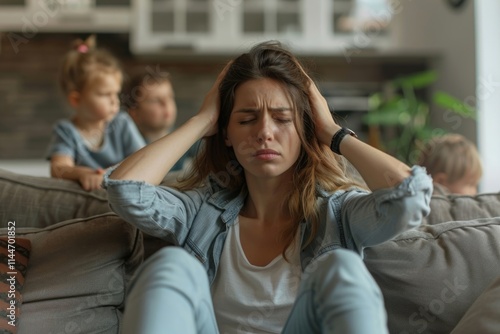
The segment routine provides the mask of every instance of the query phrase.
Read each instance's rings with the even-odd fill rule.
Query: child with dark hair
[[[146,70],[135,74],[132,78],[125,93],[126,99],[125,107],[127,108],[129,114],[136,124],[147,144],[153,142],[170,133],[174,128],[177,116],[177,110],[174,91],[169,74],[165,72],[155,72]],[[172,168],[171,171],[179,171],[185,169],[185,164],[195,156],[199,144],[195,144],[180,158]]]

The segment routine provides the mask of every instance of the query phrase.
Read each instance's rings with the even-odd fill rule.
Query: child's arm
[[[104,171],[101,169],[95,170],[91,168],[82,166],[75,166],[74,162],[72,157],[64,155],[58,155],[56,154],[51,157],[50,169],[52,177],[78,181],[84,190],[89,191],[96,189],[99,189],[102,182]]]

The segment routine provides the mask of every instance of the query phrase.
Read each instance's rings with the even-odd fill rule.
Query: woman
[[[326,102],[294,56],[275,43],[264,43],[256,46],[227,65],[207,95],[197,115],[173,132],[126,159],[105,181],[112,209],[123,218],[146,232],[165,239],[173,237],[180,247],[168,247],[154,254],[144,265],[132,285],[124,316],[124,333],[331,333],[386,333],[386,319],[381,292],[363,264],[360,256],[364,247],[381,243],[410,228],[417,226],[428,212],[432,182],[421,167],[412,168],[356,139],[334,122]],[[157,186],[168,171],[189,147],[203,137],[205,150],[198,155],[193,172],[178,189]],[[355,166],[372,192],[354,187],[344,173],[344,157]]]

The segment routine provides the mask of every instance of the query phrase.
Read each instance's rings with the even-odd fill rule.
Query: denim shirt
[[[246,186],[238,191],[232,191],[219,185],[214,179],[209,178],[206,186],[200,188],[182,192],[173,188],[161,186],[154,186],[141,181],[119,180],[108,179],[112,169],[105,175],[103,185],[108,190],[108,198],[111,209],[126,221],[148,234],[174,242],[199,259],[205,268],[211,285],[216,274],[229,226],[234,224],[248,194]],[[331,193],[318,191],[319,228],[313,240],[301,253],[301,266],[303,271],[321,255],[342,247],[353,250],[362,256],[364,247],[373,246],[391,239],[402,232],[420,225],[422,220],[430,211],[429,203],[432,191],[432,180],[422,167],[414,166],[409,177],[396,187],[369,192],[357,189],[342,190]],[[300,222],[301,244],[303,245],[310,234],[310,224],[306,221]]]

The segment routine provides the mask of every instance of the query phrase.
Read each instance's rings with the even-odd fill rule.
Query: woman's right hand
[[[211,136],[217,133],[218,129],[217,123],[220,112],[220,103],[219,86],[222,80],[225,76],[228,70],[232,63],[232,61],[230,61],[219,74],[216,80],[206,95],[197,116],[200,117],[206,118],[209,123],[209,126],[205,134],[205,137]]]

